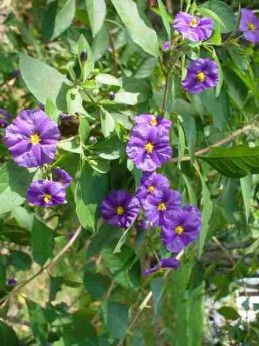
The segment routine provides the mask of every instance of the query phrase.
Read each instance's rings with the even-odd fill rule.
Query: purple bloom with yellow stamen
[[[28,190],[27,191],[27,198],[28,202],[34,205],[38,205],[46,207],[50,207],[55,205],[64,204],[67,202],[66,199],[66,193],[65,186],[60,184],[61,183],[41,179],[41,180],[36,181],[31,183]]]
[[[134,163],[138,169],[145,171],[155,171],[159,167],[169,160],[172,156],[172,150],[170,146],[169,137],[164,130],[159,127],[148,126],[142,125],[136,125],[133,129],[126,150],[128,156]]]
[[[18,166],[31,167],[43,166],[46,163],[51,163],[54,159],[56,152],[57,143],[60,137],[60,132],[57,123],[53,121],[41,110],[23,110],[16,118],[11,125],[7,126],[4,138],[4,142],[9,149],[15,162]]]
[[[193,206],[186,205],[182,208],[180,208],[168,215],[163,225],[162,230],[162,240],[166,247],[168,251],[176,253],[180,252],[186,246],[198,238],[201,228],[201,214],[198,208]]]
[[[105,221],[107,221],[110,225],[119,227],[126,228],[130,227],[133,222],[136,218],[140,210],[140,203],[138,199],[130,194],[123,190],[116,190],[118,191],[113,191],[108,194],[101,204],[100,208],[101,214]]]
[[[52,170],[52,177],[53,181],[61,183],[61,185],[63,185],[67,188],[70,184],[72,180],[72,178],[66,171],[59,168],[57,168]]]
[[[241,12],[241,18],[239,28],[240,31],[243,31],[244,35],[245,38],[249,41],[253,43],[259,43],[259,20],[256,15],[255,15],[251,9],[242,9]]]
[[[137,125],[146,125],[155,127],[159,127],[159,128],[164,130],[169,131],[172,125],[172,121],[151,115],[147,114],[141,114],[141,115],[134,117],[134,120]]]
[[[173,22],[173,26],[175,30],[182,34],[183,37],[188,39],[192,41],[203,41],[209,39],[212,34],[213,30],[213,22],[211,18],[200,18],[183,12],[179,12],[175,18]]]
[[[143,202],[144,213],[147,218],[151,221],[153,226],[155,227],[159,225],[164,225],[165,221],[172,211],[180,207],[181,201],[181,195],[179,191],[167,189],[163,189],[154,194],[150,194]]]
[[[146,276],[157,271],[161,268],[172,268],[176,269],[179,268],[179,262],[176,258],[172,257],[171,258],[165,259],[160,260],[159,264],[154,267],[151,268],[143,271],[142,274],[142,275]]]
[[[137,197],[141,200],[145,199],[148,195],[153,194],[162,189],[169,189],[170,185],[169,180],[164,176],[155,172],[144,172],[141,179],[139,188],[138,189],[136,193],[136,197]]]
[[[215,61],[208,59],[199,59],[195,60],[192,60],[189,64],[187,68],[187,75],[185,79],[181,83],[183,87],[187,92],[194,93],[200,93],[207,89],[217,86],[219,79],[219,72],[218,67]]]

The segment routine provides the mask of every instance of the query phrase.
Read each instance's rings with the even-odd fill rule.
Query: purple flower
[[[18,78],[20,75],[20,71],[18,70],[14,70],[13,73],[12,73],[14,78]]]
[[[17,280],[13,278],[8,278],[7,283],[8,286],[13,286],[17,284]]]
[[[9,149],[14,159],[18,166],[33,167],[42,166],[46,163],[51,163],[55,157],[57,144],[60,137],[60,133],[56,122],[52,121],[42,110],[23,110],[16,118],[11,125],[7,127],[4,138],[4,142]]]
[[[55,205],[64,204],[67,202],[65,198],[66,198],[66,193],[65,186],[57,182],[50,181],[41,179],[41,180],[36,181],[31,183],[28,190],[27,191],[27,199],[30,203],[34,205],[38,205],[46,207],[50,207]]]
[[[170,47],[170,42],[168,41],[164,43],[163,48],[165,51],[169,51]]]
[[[180,252],[186,246],[198,238],[201,227],[201,214],[198,208],[189,205],[185,205],[184,207],[172,212],[166,219],[162,229],[162,239],[168,251],[173,252]]]
[[[153,171],[162,165],[172,157],[172,150],[170,146],[169,138],[165,131],[160,129],[160,127],[147,126],[143,125],[138,125],[133,128],[126,150],[128,156],[134,163],[136,167],[144,171]]]
[[[187,75],[185,79],[181,84],[185,90],[191,93],[200,93],[207,89],[214,87],[218,84],[219,78],[219,74],[218,67],[215,61],[208,59],[199,59],[195,60],[192,60],[189,64],[187,68]]]
[[[243,31],[244,35],[245,38],[249,41],[253,43],[259,43],[259,20],[256,15],[255,15],[251,9],[242,9],[241,12],[241,17],[239,29],[241,31]]]
[[[136,193],[136,197],[137,197],[141,200],[146,198],[149,195],[155,193],[160,190],[163,189],[169,189],[170,185],[169,180],[164,176],[155,172],[144,172],[141,179],[139,188],[138,189]]]
[[[145,230],[149,229],[149,221],[144,219],[138,219],[136,223],[136,228],[138,231]]]
[[[160,260],[160,263],[154,267],[143,271],[142,274],[142,275],[146,276],[157,271],[161,268],[172,268],[176,269],[179,268],[179,262],[176,258],[172,257],[171,258],[165,259]]]
[[[153,226],[155,227],[159,225],[163,225],[168,216],[174,210],[180,206],[181,202],[181,195],[179,191],[167,189],[163,189],[158,191],[154,194],[149,195],[143,202],[144,213],[147,218],[151,221]]]
[[[138,199],[125,191],[121,190],[113,191],[108,194],[101,204],[100,209],[101,213],[103,217],[110,225],[124,228],[128,228],[133,222],[137,216],[140,210],[140,203]]]
[[[11,114],[7,111],[3,109],[0,109],[0,128],[6,128],[8,125],[8,120],[11,116]]]
[[[192,41],[202,41],[206,40],[212,35],[213,29],[213,22],[211,18],[200,18],[183,12],[179,12],[175,18],[173,22],[173,26],[175,30],[182,34],[184,38],[186,38]]]
[[[5,119],[1,119],[0,117],[0,128],[6,128],[8,125],[8,121]]]
[[[59,168],[57,168],[52,170],[52,177],[53,181],[61,183],[61,185],[63,185],[67,188],[70,184],[72,180],[72,177],[65,171]]]
[[[39,109],[43,111],[45,111],[45,105],[41,103],[38,105],[38,109]]]
[[[163,130],[169,131],[171,127],[172,123],[172,121],[151,115],[147,114],[141,114],[141,115],[134,117],[134,120],[137,125],[146,125],[156,127],[160,129],[165,129]]]

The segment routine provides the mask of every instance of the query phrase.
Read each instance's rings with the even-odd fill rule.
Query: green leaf
[[[256,240],[246,249],[245,254],[246,255],[252,254],[255,253],[255,252],[259,246],[259,239]]]
[[[94,118],[92,117],[87,113],[82,104],[82,97],[79,91],[74,89],[69,89],[66,96],[67,110],[67,112],[70,114],[76,114],[76,113],[84,115],[89,118],[92,119]]]
[[[230,148],[211,148],[211,155],[207,156],[196,156],[200,159],[204,160],[220,173],[225,176],[233,178],[241,178],[249,174],[255,174],[259,173],[259,146],[250,148],[246,145],[243,145]]]
[[[209,89],[204,91],[203,93],[199,94],[199,98],[200,98],[202,103],[206,108],[208,113],[212,114],[213,116],[213,120],[215,125],[219,130],[223,130],[225,126],[225,124],[229,117],[229,107],[228,96],[225,88],[221,88],[221,92],[217,98],[215,96],[215,90],[213,89]]]
[[[75,6],[76,8],[75,0],[67,0],[64,5],[57,14],[55,18],[55,20],[53,32],[51,36],[51,40],[52,40],[57,37],[65,31],[71,24],[73,20],[75,13]]]
[[[89,165],[85,164],[81,172],[76,188],[75,196],[76,208],[77,215],[82,226],[88,229],[92,230],[96,230],[96,226],[97,220],[99,216],[99,208],[100,204],[104,197],[107,190],[108,176],[104,174],[100,174],[92,170]]]
[[[32,262],[31,258],[27,253],[20,251],[13,251],[15,250],[11,251],[11,262],[14,267],[18,270],[22,270],[22,271],[30,269]]]
[[[210,192],[200,171],[198,167],[198,166],[195,165],[196,170],[198,173],[201,181],[202,187],[202,229],[199,236],[199,245],[198,243],[199,251],[199,255],[200,257],[205,243],[205,242],[209,228],[209,222],[212,215],[213,209],[213,204],[211,200],[210,193]]]
[[[186,113],[184,114],[182,113],[181,115],[184,121],[183,125],[184,127],[186,138],[188,145],[190,154],[191,162],[195,161],[194,160],[195,151],[196,139],[196,123],[194,117]]]
[[[24,54],[20,54],[20,69],[22,77],[25,83],[29,90],[36,98],[41,103],[45,104],[48,98],[56,105],[58,109],[62,111],[66,111],[66,96],[68,88],[70,83],[65,76],[60,73],[55,69],[51,67],[40,61],[30,57]]]
[[[122,149],[124,149],[124,146],[120,140],[115,136],[113,136],[98,143],[94,146],[93,150],[95,154],[104,159],[109,160],[114,160],[120,158]]]
[[[49,296],[49,300],[50,302],[55,300],[56,295],[61,289],[62,284],[64,280],[62,276],[55,276],[57,277],[50,276],[50,283]]]
[[[119,91],[121,92],[116,93],[115,100],[118,104],[119,103],[130,105],[136,105],[136,104],[145,102],[148,98],[148,94],[146,93],[136,93],[124,91]]]
[[[99,157],[91,157],[90,161],[89,159],[88,161],[89,165],[96,171],[103,174],[106,173],[110,171],[110,166],[109,161],[106,160]]]
[[[155,68],[157,65],[157,58],[152,58],[154,57],[147,58],[145,57],[141,62],[133,76],[136,79],[141,79],[149,77],[153,72]]]
[[[80,119],[79,128],[79,135],[81,139],[82,142],[85,143],[89,135],[90,129],[88,121],[84,118],[82,118]]]
[[[111,75],[107,74],[98,74],[95,79],[96,80],[98,84],[104,85],[115,86],[120,88],[122,85],[121,80],[118,79]]]
[[[188,192],[189,196],[190,204],[195,205],[197,205],[197,201],[195,192],[193,188],[190,180],[189,177],[188,177],[184,174],[181,175],[186,185]]]
[[[198,11],[204,16],[206,17],[210,17],[217,23],[215,24],[219,24],[221,33],[227,33],[232,32],[235,28],[235,19],[234,14],[232,10],[225,2],[216,0],[212,0],[204,3],[198,7]]]
[[[220,30],[217,26],[214,30],[214,31],[212,35],[207,42],[210,43],[212,43],[214,45],[221,45],[222,41],[221,32],[220,34]]]
[[[102,28],[95,37],[92,44],[92,49],[94,61],[96,61],[98,60],[108,51],[110,44],[109,34],[106,26],[104,24]]]
[[[171,28],[166,9],[162,1],[163,0],[158,0],[158,4],[161,17],[168,36],[169,42],[171,39]]]
[[[185,139],[184,132],[182,128],[182,127],[178,121],[177,125],[178,131],[178,167],[180,167],[182,157],[184,156],[185,148]]]
[[[100,252],[104,247],[109,245],[114,239],[115,238],[119,237],[122,231],[120,228],[115,228],[115,227],[105,223],[105,224],[101,225],[101,226],[98,231],[94,236],[90,243],[86,253],[88,259]]]
[[[6,282],[6,268],[3,262],[1,256],[0,258],[0,288],[1,290],[5,290]]]
[[[52,257],[53,249],[53,237],[52,230],[48,227],[40,220],[36,217],[34,219],[33,226],[31,232],[31,236],[32,254],[33,260],[38,264],[42,266],[45,264],[48,259]]]
[[[22,167],[18,167],[14,162],[10,161],[5,165],[0,168],[0,215],[8,212],[20,205],[25,201],[26,193],[30,183],[32,179],[32,174],[28,172],[28,170]]]
[[[138,11],[136,3],[132,0],[124,0],[123,2],[120,0],[111,0],[116,10],[122,21],[126,27],[131,38],[135,43],[141,47],[144,51],[153,56],[157,57],[159,53],[158,48],[158,41],[157,36],[155,31],[147,26],[141,17]]]
[[[164,290],[164,281],[163,277],[155,277],[154,279],[153,277],[150,283],[151,288],[153,295],[152,293],[153,304],[154,316],[157,317],[159,312],[159,309],[161,304],[161,300]]]
[[[101,126],[104,137],[109,137],[112,132],[113,132],[115,128],[115,124],[114,120],[109,112],[107,111],[103,108],[100,109],[101,115]]]
[[[218,313],[225,317],[225,319],[230,320],[235,320],[239,318],[240,318],[240,316],[238,312],[233,308],[229,306],[224,306],[217,310]]]
[[[139,288],[140,284],[141,270],[139,261],[137,261],[133,264],[135,259],[135,255],[134,251],[125,244],[122,248],[122,252],[114,254],[112,247],[108,247],[102,250],[102,255],[114,280],[125,288],[134,290]]]
[[[86,0],[86,8],[87,10],[93,36],[95,37],[98,32],[99,32],[103,25],[106,13],[106,5],[105,0]]]
[[[39,344],[43,346],[47,345],[48,337],[48,325],[44,315],[44,310],[41,306],[34,302],[26,298],[26,302],[29,314],[30,320],[30,324],[34,337],[41,343]]]
[[[251,204],[252,192],[252,182],[251,175],[248,175],[240,179],[241,187],[242,194],[244,203],[246,219],[247,223],[249,218]]]
[[[90,47],[88,43],[83,34],[81,34],[78,43],[78,59],[81,69],[83,83],[85,81],[94,68],[94,61],[92,52]],[[81,61],[81,55],[82,51],[86,51],[87,53],[87,60],[85,61]]]
[[[16,208],[12,209],[11,214],[14,218],[19,226],[26,229],[30,231],[32,227],[33,221],[33,213],[29,213],[24,207],[18,206]]]
[[[129,309],[125,306],[120,303],[119,303],[108,301],[107,306],[107,323],[108,329],[114,338],[121,339],[124,337],[129,324]]]
[[[55,104],[53,103],[51,99],[47,98],[45,108],[45,112],[52,120],[57,122],[59,118],[59,114]]]
[[[19,346],[19,341],[13,329],[2,321],[0,321],[0,332],[1,342],[1,346]]]
[[[66,151],[75,153],[80,154],[82,154],[82,147],[81,147],[79,142],[78,137],[70,137],[70,138],[62,140],[61,139],[58,143],[58,148],[62,149]]]
[[[84,275],[83,279],[84,285],[87,291],[93,298],[97,299],[101,299],[107,291],[110,284],[110,281],[108,277],[97,273],[93,273],[87,270],[84,273]]]

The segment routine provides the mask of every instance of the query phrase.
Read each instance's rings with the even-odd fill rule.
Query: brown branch
[[[80,225],[73,236],[69,241],[62,249],[48,264],[43,267],[35,274],[31,277],[15,287],[11,292],[0,300],[0,304],[1,304],[7,301],[29,283],[35,279],[37,277],[56,263],[66,252],[73,244],[76,240],[80,234],[82,229]]]
[[[116,52],[114,44],[114,38],[113,34],[109,29],[109,27],[107,23],[105,23],[107,30],[109,35],[111,48],[112,52],[112,73],[116,78],[118,75],[118,67],[117,63]]]
[[[215,147],[219,147],[235,139],[241,134],[252,129],[254,126],[252,125],[248,125],[232,133],[232,134],[225,138],[211,145],[196,152],[195,151],[195,156],[201,155],[205,154],[209,152],[211,148]],[[190,161],[190,156],[182,156],[184,157],[180,160],[183,161]],[[178,162],[178,158],[173,158],[169,161],[172,162]]]

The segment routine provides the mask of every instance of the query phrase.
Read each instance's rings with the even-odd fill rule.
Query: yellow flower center
[[[4,115],[0,114],[0,119],[4,119],[6,117]]]
[[[119,215],[125,214],[123,213],[125,212],[123,207],[122,206],[118,206],[116,209],[116,213]]]
[[[145,146],[145,150],[149,153],[152,153],[154,148],[154,145],[153,144],[149,142],[149,144],[148,142]]]
[[[3,123],[1,123],[1,127],[5,127],[5,124]]]
[[[203,82],[204,82],[206,76],[205,75],[203,72],[198,72],[200,73],[197,73],[196,77],[198,81]]]
[[[34,145],[39,143],[41,140],[38,134],[34,133],[36,134],[32,134],[30,137],[30,143]]]
[[[194,17],[190,23],[190,27],[195,28],[199,25],[198,24],[196,17],[195,19]]]
[[[44,194],[44,200],[43,198],[44,202],[45,203],[50,203],[52,198],[53,197],[49,194]]]
[[[137,225],[140,226],[141,226],[142,223],[140,219],[138,222],[137,220]]]
[[[249,31],[254,31],[256,28],[254,24],[253,23],[249,23],[247,27]]]
[[[150,125],[155,126],[159,125],[158,124],[156,117],[152,117],[152,119],[150,121]]]
[[[156,187],[152,185],[148,187],[148,191],[149,193],[153,193],[153,192],[155,188]]]
[[[181,235],[184,230],[184,228],[180,225],[176,227],[175,228],[175,232],[179,235]]]
[[[162,211],[166,210],[166,206],[165,203],[159,203],[157,209],[159,210],[157,211]]]

